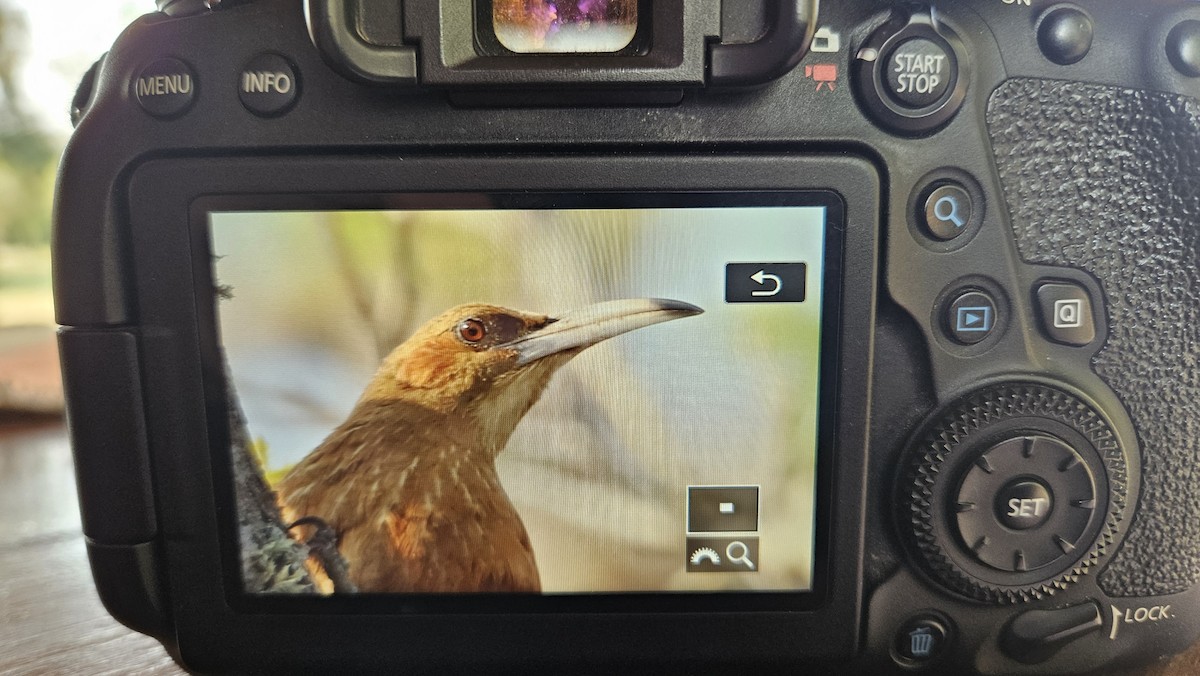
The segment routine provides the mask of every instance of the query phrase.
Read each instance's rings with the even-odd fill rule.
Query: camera
[[[1141,664],[1181,651],[1200,637],[1200,74],[1200,7],[1188,2],[989,0],[932,3],[788,0],[159,0],[159,11],[136,20],[81,83],[57,190],[53,260],[60,349],[89,559],[102,601],[118,620],[161,641],[179,662],[194,671],[403,670],[410,672],[791,672],[808,664],[845,672],[1076,673]]]

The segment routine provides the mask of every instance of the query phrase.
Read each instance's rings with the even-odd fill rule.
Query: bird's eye
[[[483,322],[477,319],[466,319],[458,325],[456,330],[459,337],[467,343],[477,343],[485,338],[487,331]]]

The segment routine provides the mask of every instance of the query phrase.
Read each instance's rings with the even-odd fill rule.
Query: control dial
[[[930,572],[949,587],[976,600],[1009,603],[1043,598],[1075,581],[1112,546],[1125,505],[1125,455],[1107,421],[1086,402],[1057,388],[1036,384],[1007,384],[980,390],[951,405],[926,429],[900,490],[904,529]]]

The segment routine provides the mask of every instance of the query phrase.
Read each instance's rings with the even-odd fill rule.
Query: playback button
[[[998,319],[997,315],[998,309],[995,300],[988,293],[978,290],[964,290],[957,295],[947,308],[944,318],[945,329],[950,337],[956,342],[962,345],[974,345],[984,340],[992,334],[997,324]]]

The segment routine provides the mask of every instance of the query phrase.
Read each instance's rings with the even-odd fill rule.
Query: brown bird
[[[587,347],[631,330],[703,312],[699,307],[673,300],[639,299],[599,303],[556,318],[481,304],[457,306],[429,322],[387,356],[347,419],[276,485],[285,520],[314,516],[332,529],[352,582],[361,592],[539,592],[540,579],[528,533],[499,480],[494,462],[522,418],[538,400],[556,370]]]

